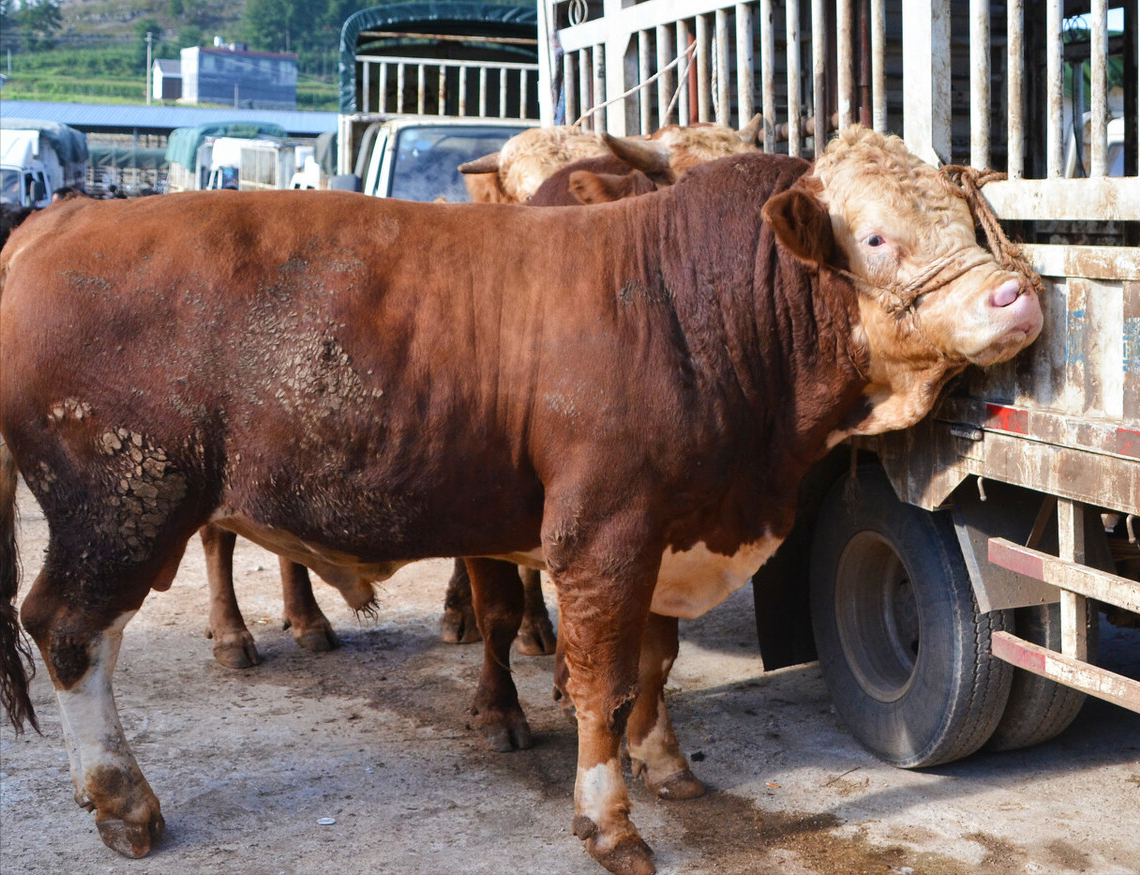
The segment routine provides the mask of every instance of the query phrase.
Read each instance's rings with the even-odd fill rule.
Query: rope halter
[[[1005,174],[990,170],[983,171],[960,165],[945,165],[939,172],[939,179],[952,194],[965,200],[975,224],[981,226],[987,240],[989,252],[972,248],[955,250],[934,260],[916,276],[907,283],[875,284],[844,269],[838,272],[853,282],[859,291],[879,300],[890,314],[898,315],[914,309],[917,298],[948,285],[972,269],[993,260],[1003,269],[1023,276],[1040,297],[1045,293],[1040,277],[1023,255],[1019,246],[1010,241],[1001,228],[999,221],[980,191],[981,186],[993,180],[1005,178]]]

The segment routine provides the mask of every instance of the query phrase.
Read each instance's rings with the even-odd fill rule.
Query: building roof
[[[164,76],[177,77],[181,77],[181,61],[169,59],[155,59],[154,65],[158,72]]]
[[[62,123],[87,133],[145,133],[166,135],[177,128],[224,122],[274,123],[280,125],[289,136],[310,137],[337,129],[337,114],[332,112],[211,108],[199,107],[64,103],[10,100],[4,99],[0,101],[0,114],[6,117],[22,117]]]
[[[285,60],[297,61],[298,57],[295,53],[284,53],[232,48],[227,46],[210,47],[204,46],[194,46],[182,50],[185,51],[197,49],[201,54],[230,55],[275,58]]]

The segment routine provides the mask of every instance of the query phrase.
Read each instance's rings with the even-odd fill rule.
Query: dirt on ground
[[[32,689],[44,736],[0,730],[0,872],[23,875],[187,875],[341,875],[345,873],[527,873],[591,875],[602,872],[571,833],[576,734],[551,698],[552,657],[513,657],[517,685],[536,740],[534,749],[510,754],[489,753],[467,710],[478,677],[482,647],[443,644],[437,627],[451,562],[436,559],[409,566],[379,588],[379,617],[357,619],[333,589],[319,584],[318,599],[341,639],[340,650],[315,654],[300,649],[282,626],[277,558],[240,540],[234,564],[238,596],[262,658],[261,666],[235,671],[215,663],[206,637],[207,593],[203,558],[195,539],[169,592],[152,594],[127,628],[114,685],[127,737],[162,806],[167,832],[158,847],[143,860],[126,860],[101,844],[92,816],[75,805],[52,687],[41,664]],[[757,645],[751,591],[747,587],[699,621],[683,622],[681,652],[668,687],[672,713],[683,748],[711,792],[696,801],[662,802],[632,782],[633,818],[654,850],[660,873],[823,875],[1003,875],[1013,873],[1137,873],[1140,861],[1140,715],[1090,700],[1074,724],[1053,742],[1015,753],[978,755],[934,770],[904,771],[882,764],[859,746],[836,717],[816,664],[764,673]],[[26,592],[39,568],[48,533],[40,509],[22,487],[20,540]],[[1101,650],[1116,669],[1140,677],[1140,639],[1106,625]]]

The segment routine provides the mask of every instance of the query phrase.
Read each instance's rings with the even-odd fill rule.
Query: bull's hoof
[[[445,608],[440,621],[440,630],[441,638],[444,643],[457,644],[465,644],[472,643],[482,640],[475,618],[473,609],[469,606],[465,609]]]
[[[491,750],[498,753],[508,753],[518,750],[530,749],[533,745],[533,736],[528,723],[521,710],[513,712],[480,711],[474,708],[472,712],[478,715],[478,726]]]
[[[548,617],[532,620],[525,616],[514,643],[514,647],[517,652],[524,655],[533,656],[551,654],[555,652],[557,638],[552,625]]]
[[[697,798],[704,795],[706,791],[705,785],[687,768],[670,775],[660,782],[651,782],[647,771],[643,773],[643,779],[646,787],[657,796],[662,799],[673,800],[685,800]]]
[[[146,856],[161,837],[164,830],[164,820],[160,812],[156,809],[145,823],[128,823],[118,818],[97,819],[97,827],[104,844],[124,856],[131,858],[140,858]]]
[[[652,858],[653,852],[646,842],[634,831],[610,844],[605,844],[602,837],[596,833],[586,838],[586,849],[595,860],[607,870],[615,875],[654,875],[656,868]]]
[[[213,652],[215,659],[224,666],[235,669],[244,669],[260,664],[260,658],[252,636],[247,632],[241,635],[229,635],[222,637],[215,637]]]
[[[327,620],[307,627],[302,627],[296,624],[290,624],[291,634],[296,643],[304,649],[313,652],[326,652],[338,648],[340,644],[339,638]]]

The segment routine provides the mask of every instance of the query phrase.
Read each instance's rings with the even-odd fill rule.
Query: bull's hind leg
[[[518,570],[523,582],[524,596],[524,612],[521,626],[515,641],[515,647],[519,653],[526,655],[540,655],[554,653],[556,645],[556,636],[546,606],[541,586],[541,578],[539,570],[520,566]]]
[[[202,527],[199,532],[205,556],[209,595],[209,607],[207,637],[213,640],[213,654],[218,662],[230,668],[242,669],[259,664],[260,660],[254,640],[245,623],[236,599],[233,577],[233,557],[236,540],[236,534],[211,524]]]
[[[647,788],[663,799],[692,799],[705,793],[704,785],[694,776],[685,757],[682,753],[666,708],[664,689],[669,673],[678,653],[678,619],[650,613],[641,650],[639,678],[639,695],[629,718],[626,737],[634,775],[642,777]]]
[[[456,558],[454,562],[453,572],[448,584],[445,596],[444,609],[440,622],[441,638],[445,643],[472,643],[481,639],[472,602],[471,583],[466,564],[463,559]]]
[[[130,858],[145,856],[162,834],[164,823],[158,799],[142,774],[123,733],[112,689],[112,679],[126,624],[140,606],[149,588],[166,589],[173,578],[186,541],[168,547],[161,559],[137,562],[98,558],[122,555],[93,538],[70,550],[53,537],[45,564],[20,611],[24,625],[36,641],[55,687],[78,805],[95,812],[97,826],[105,844]]]
[[[472,709],[477,716],[480,728],[493,749],[500,752],[529,748],[533,742],[531,732],[519,703],[509,664],[511,644],[517,633],[523,614],[523,599],[522,584],[515,565],[497,560],[483,559],[467,559],[466,564],[470,576],[474,608],[484,643],[483,669]]]
[[[314,596],[308,569],[281,556],[280,563],[284,604],[284,627],[291,630],[292,636],[298,645],[310,651],[323,652],[337,648],[340,642],[330,622],[320,609]]]

